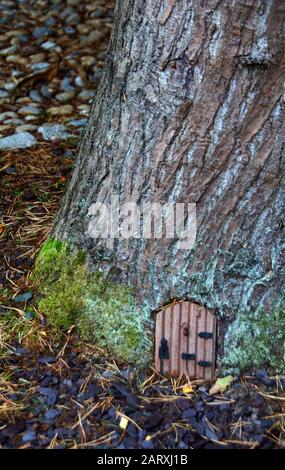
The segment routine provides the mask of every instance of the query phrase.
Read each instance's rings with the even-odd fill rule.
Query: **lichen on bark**
[[[240,314],[227,330],[224,341],[224,353],[219,362],[220,370],[226,373],[230,372],[235,373],[246,370],[250,371],[254,368],[267,367],[276,373],[284,373],[285,367],[285,300],[280,298],[271,311],[258,310],[254,312]]]
[[[69,244],[56,240],[49,239],[42,247],[36,261],[33,278],[38,288],[40,295],[38,306],[46,315],[48,322],[55,327],[67,329],[73,324],[77,325],[83,339],[92,340],[98,347],[107,349],[115,357],[129,363],[134,363],[139,367],[147,366],[152,354],[151,320],[148,309],[141,307],[137,307],[130,287],[104,280],[100,272],[92,272],[87,265],[84,251],[73,252]]]

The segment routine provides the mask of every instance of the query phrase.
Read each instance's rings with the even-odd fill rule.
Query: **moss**
[[[125,361],[134,363],[141,366],[146,365],[151,356],[152,343],[151,339],[149,310],[145,308],[137,309],[130,287],[104,280],[100,274],[91,272],[86,265],[85,254],[79,250],[75,255],[70,249],[69,245],[55,240],[48,240],[41,249],[36,261],[33,277],[38,286],[41,297],[38,306],[46,315],[49,323],[58,327],[67,328],[73,324],[77,325],[84,339],[93,340],[100,348],[106,348],[117,357]]]
[[[50,323],[58,327],[62,327],[67,328],[75,322],[77,316],[84,306],[83,299],[84,292],[87,287],[89,280],[87,269],[84,263],[84,256],[80,251],[72,257],[68,246],[58,241],[48,240],[43,246],[37,258],[33,278],[38,285],[42,297],[38,305],[41,310],[45,312]]]
[[[223,357],[220,362],[221,369],[225,372],[232,372],[237,373],[243,370],[250,370],[253,368],[267,367],[278,373],[285,371],[285,309],[284,304],[279,304],[274,307],[272,311],[265,311],[260,310],[253,313],[245,314],[241,314],[230,326],[227,331],[224,342],[224,352]]]
[[[98,291],[97,295],[86,299],[85,308],[79,323],[79,327],[84,337],[87,337],[104,347],[112,351],[116,356],[120,357],[125,361],[129,361],[134,362],[138,365],[144,365],[151,359],[152,347],[149,313],[148,308],[142,308],[138,311],[130,291],[115,284],[108,284],[107,288]]]

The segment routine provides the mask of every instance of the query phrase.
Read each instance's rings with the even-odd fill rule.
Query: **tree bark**
[[[56,221],[53,236],[86,250],[90,265],[134,287],[138,303],[145,303],[154,310],[174,299],[186,299],[201,303],[216,312],[226,322],[231,321],[241,312],[251,311],[260,307],[269,309],[284,287],[284,266],[282,262],[284,233],[284,170],[285,136],[284,109],[285,35],[284,31],[285,1],[276,0],[118,0],[105,70],[82,142],[72,178]],[[119,195],[120,204],[132,200],[140,205],[144,202],[170,202],[197,203],[197,238],[193,250],[178,250],[178,239],[148,239],[115,240],[113,249],[109,247],[105,239],[95,240],[88,235],[88,208],[96,201],[109,202],[114,194]]]

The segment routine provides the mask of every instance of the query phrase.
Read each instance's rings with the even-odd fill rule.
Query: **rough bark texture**
[[[119,0],[106,68],[80,149],[75,170],[57,220],[53,235],[57,238],[68,240],[87,251],[92,265],[134,286],[138,302],[146,302],[151,309],[157,309],[174,298],[193,300],[213,309],[226,322],[235,318],[240,313],[262,307],[269,308],[280,293],[284,284],[284,266],[282,262],[282,241],[284,234],[284,158],[285,151],[284,90],[285,67],[284,48],[285,1],[274,0]],[[89,206],[96,201],[108,202],[113,194],[119,195],[121,203],[131,200],[140,204],[145,201],[162,202],[172,201],[197,203],[197,240],[193,251],[177,250],[177,240],[131,240],[128,245],[122,240],[116,240],[113,249],[109,249],[104,240],[93,240],[87,233]]]

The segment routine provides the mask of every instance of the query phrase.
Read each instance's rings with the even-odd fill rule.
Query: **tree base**
[[[111,354],[125,362],[134,364],[140,368],[146,367],[153,359],[153,347],[154,327],[149,308],[145,306],[138,307],[131,287],[104,279],[101,273],[91,271],[88,266],[85,255],[81,250],[74,254],[69,245],[60,241],[50,239],[44,244],[37,258],[33,276],[41,295],[38,306],[46,314],[48,322],[54,326],[66,329],[75,324],[78,328],[83,339],[94,342],[99,348],[106,348]],[[257,310],[253,313],[239,313],[226,330],[222,344],[222,336],[218,345],[218,368],[221,373],[239,373],[243,370],[266,367],[276,372],[285,372],[285,312],[284,303],[280,300],[271,311]]]

